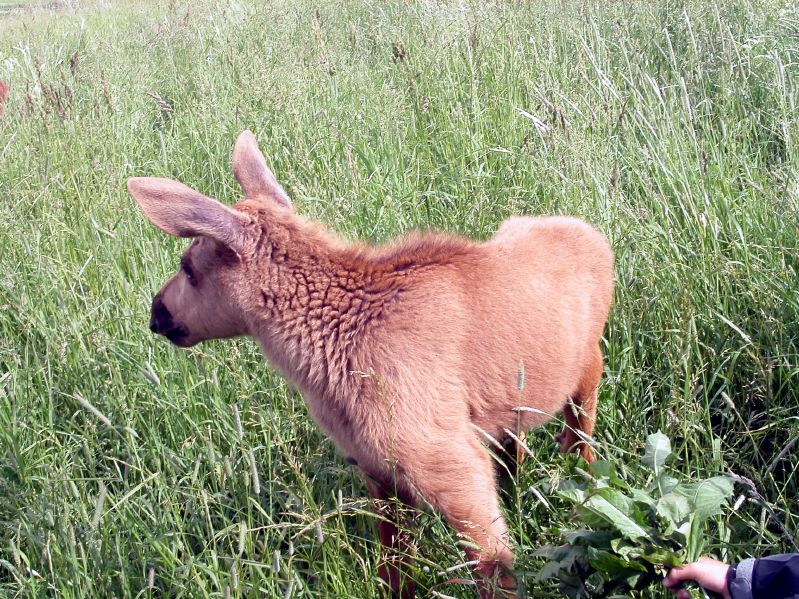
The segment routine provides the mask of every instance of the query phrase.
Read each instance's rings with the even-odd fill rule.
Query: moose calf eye
[[[186,265],[182,265],[182,269],[190,284],[195,285],[196,281],[194,274],[190,267]]]

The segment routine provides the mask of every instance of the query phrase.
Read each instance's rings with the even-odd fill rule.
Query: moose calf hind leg
[[[578,449],[581,456],[589,463],[595,461],[595,456],[588,443],[584,441],[584,437],[591,437],[595,424],[598,395],[598,388],[603,370],[603,362],[601,350],[598,345],[593,351],[591,360],[582,377],[578,388],[567,404],[564,409],[564,417],[566,422],[563,431],[554,438],[560,444],[561,452],[566,453]]]

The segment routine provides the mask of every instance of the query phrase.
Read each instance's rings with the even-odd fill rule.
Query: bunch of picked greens
[[[638,469],[649,483],[643,488],[636,488],[621,476],[612,462],[598,461],[590,465],[580,459],[575,467],[575,477],[552,484],[552,493],[573,505],[576,518],[582,528],[562,532],[564,545],[546,545],[537,552],[549,560],[538,573],[538,580],[557,579],[563,592],[570,597],[606,597],[615,592],[645,589],[661,579],[665,569],[696,561],[705,545],[704,530],[708,518],[721,514],[733,491],[733,481],[727,476],[718,476],[698,481],[682,482],[670,475],[665,465],[672,456],[670,440],[660,432],[649,436],[641,463],[626,470]]]

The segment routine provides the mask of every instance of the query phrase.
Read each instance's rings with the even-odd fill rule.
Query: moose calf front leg
[[[378,574],[386,586],[384,595],[393,599],[413,599],[415,595],[415,585],[407,573],[405,566],[409,558],[414,552],[414,547],[409,534],[401,525],[401,507],[412,508],[412,498],[402,493],[396,493],[397,499],[388,493],[385,485],[380,483],[364,473],[368,492],[373,500],[381,546],[381,553]]]
[[[466,543],[467,559],[476,562],[475,569],[478,575],[481,598],[487,599],[515,597],[515,581],[512,570],[513,554],[509,544],[507,527],[500,509],[494,470],[490,456],[473,435],[468,432],[465,437],[449,438],[444,446],[439,439],[427,445],[437,447],[435,452],[417,452],[413,467],[413,483],[423,497],[439,510]]]

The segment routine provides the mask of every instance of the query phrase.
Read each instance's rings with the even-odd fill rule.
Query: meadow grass
[[[796,439],[799,435],[799,114],[797,110],[799,12],[791,2],[659,0],[650,3],[310,2],[65,3],[59,11],[34,10],[0,18],[0,76],[12,86],[0,127],[0,593],[7,596],[116,597],[372,597],[377,595],[375,526],[362,482],[308,418],[303,401],[263,360],[252,341],[212,342],[184,352],[147,331],[150,298],[176,266],[184,241],[168,238],[149,225],[124,190],[127,176],[169,176],[229,203],[241,195],[230,172],[231,145],[240,131],[249,127],[300,211],[351,237],[382,242],[413,228],[433,228],[485,239],[510,214],[572,214],[588,219],[607,234],[616,252],[617,295],[603,346],[607,357],[596,434],[601,455],[622,464],[640,452],[647,433],[660,429],[671,438],[679,458],[671,467],[688,478],[731,472],[750,478],[758,493],[712,523],[709,550],[726,559],[796,549],[799,512]],[[533,453],[504,496],[522,582],[532,597],[558,597],[555,587],[536,583],[533,574],[543,563],[532,552],[575,524],[543,483],[565,473],[551,437],[557,422],[528,437]],[[474,589],[444,584],[443,570],[463,561],[455,536],[436,514],[422,514],[415,577],[422,590],[471,598]]]

